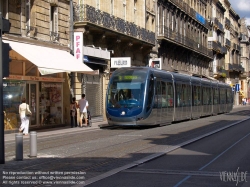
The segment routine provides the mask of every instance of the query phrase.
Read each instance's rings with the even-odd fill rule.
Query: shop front
[[[18,129],[20,125],[19,108],[22,98],[26,98],[26,103],[29,104],[32,114],[30,122],[30,128],[45,125],[55,125],[64,124],[68,122],[69,115],[70,89],[68,82],[68,73],[72,72],[89,73],[94,71],[84,64],[79,62],[71,55],[67,51],[31,44],[16,42],[6,40],[3,42],[9,43],[12,49],[10,52],[10,57],[12,60],[10,63],[10,73],[9,77],[5,77],[3,81],[3,98],[4,102],[3,105],[5,130],[11,130]]]
[[[5,130],[11,130],[19,128],[20,124],[19,110],[19,106],[21,103],[22,98],[26,98],[26,103],[29,104],[32,115],[30,119],[30,126],[32,127],[44,125],[64,124],[63,115],[63,91],[63,84],[64,79],[60,78],[50,78],[32,77],[12,75],[3,81],[3,107],[5,119],[4,120],[5,126]]]

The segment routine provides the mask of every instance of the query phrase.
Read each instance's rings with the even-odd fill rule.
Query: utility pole
[[[5,154],[4,137],[4,121],[3,104],[3,74],[2,69],[0,72],[0,164],[4,164],[5,162]],[[2,14],[0,11],[0,27],[1,31],[0,32],[0,66],[1,68],[3,67],[2,56],[2,27],[3,29],[2,22]]]
[[[9,32],[11,24],[10,24],[9,20],[5,19],[2,17],[2,13],[0,11],[0,69],[1,67],[0,74],[0,164],[5,164],[5,151],[4,132],[4,121],[3,102],[3,78],[4,76],[7,77],[9,76],[9,63],[11,59],[9,59],[9,52],[11,48],[10,49],[9,44],[6,43],[6,44],[2,42],[2,34],[7,33]]]

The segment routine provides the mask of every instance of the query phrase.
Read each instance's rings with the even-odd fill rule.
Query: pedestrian
[[[87,127],[87,123],[88,125],[87,120],[88,120],[87,117],[87,109],[89,105],[88,106],[88,102],[85,98],[85,94],[82,94],[82,99],[80,99],[78,103],[79,107],[80,117],[80,127],[83,127],[82,121],[84,117],[85,123],[85,127]]]
[[[29,129],[29,124],[30,116],[27,115],[27,113],[33,114],[31,112],[28,104],[26,104],[26,100],[24,97],[22,100],[22,104],[19,105],[19,113],[21,121],[21,125],[19,129],[19,132],[23,132],[24,135],[28,135]]]
[[[76,98],[74,97],[73,96],[72,101],[70,105],[70,109],[71,121],[71,128],[76,127],[78,126],[77,121],[77,111],[78,105],[76,101]]]

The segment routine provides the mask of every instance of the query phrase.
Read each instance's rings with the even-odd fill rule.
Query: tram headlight
[[[139,118],[137,118],[137,121],[143,120],[143,117]]]

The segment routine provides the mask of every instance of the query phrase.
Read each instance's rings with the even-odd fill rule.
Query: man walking
[[[88,106],[88,102],[85,98],[85,94],[82,94],[82,99],[80,99],[78,103],[79,107],[80,115],[80,127],[83,127],[82,121],[84,117],[85,123],[86,128],[87,126],[87,109],[89,105]]]

